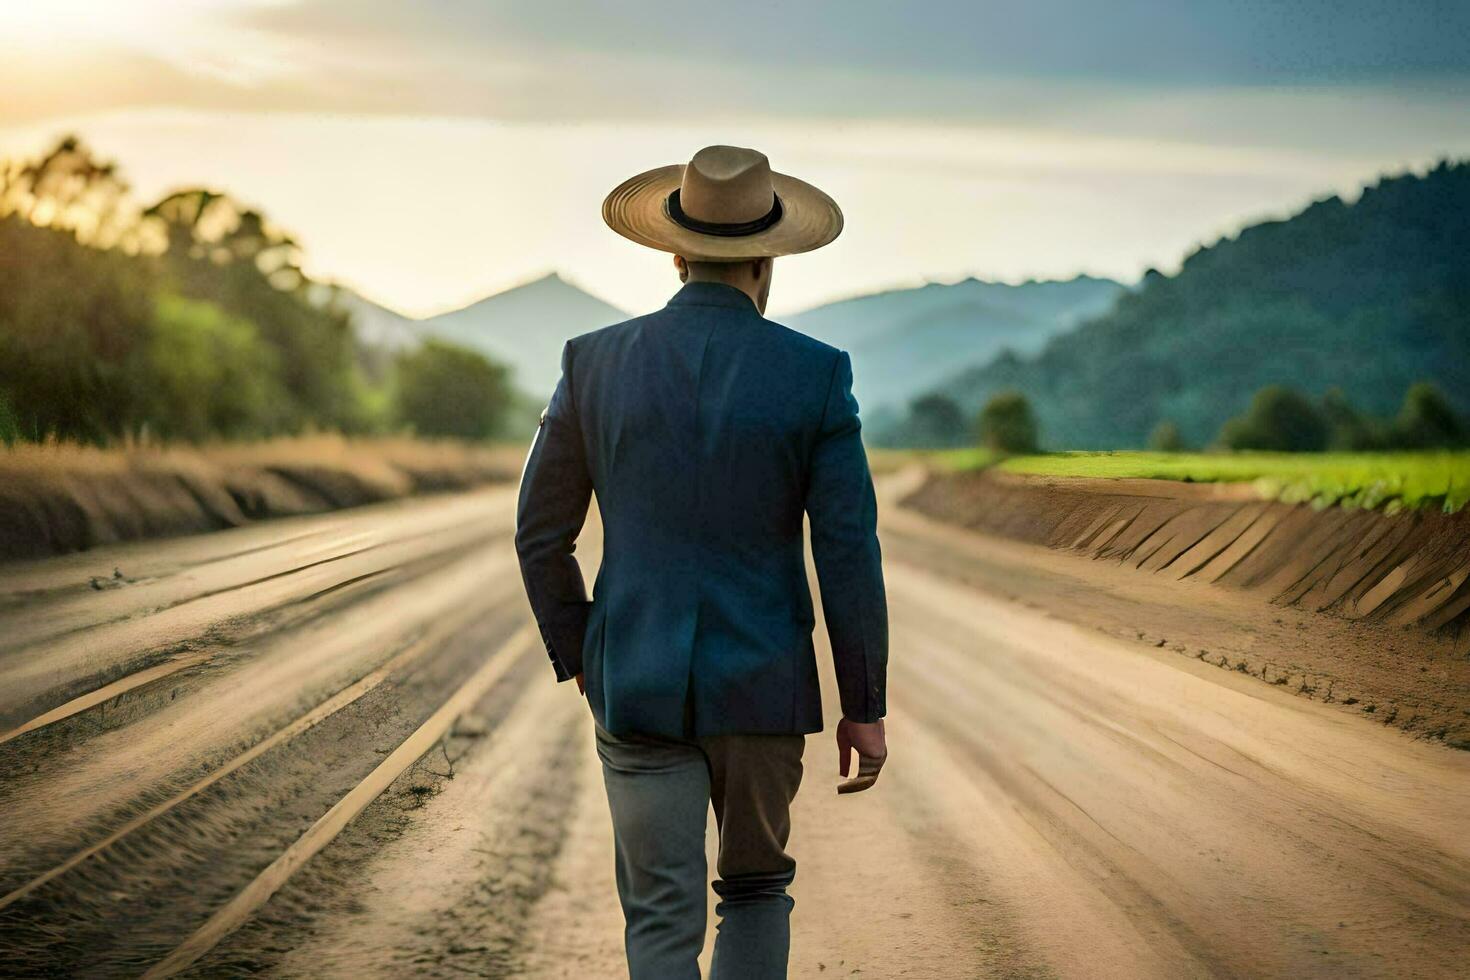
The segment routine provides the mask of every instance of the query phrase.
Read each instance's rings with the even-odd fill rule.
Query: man
[[[834,201],[813,186],[771,170],[763,153],[714,145],[698,152],[687,166],[673,165],[632,177],[607,196],[602,213],[612,229],[640,244],[670,252],[684,286],[663,310],[573,339],[563,351],[562,374],[528,458],[520,490],[516,542],[527,592],[558,680],[575,679],[590,703],[615,833],[617,884],[626,922],[626,952],[632,980],[696,980],[706,924],[704,832],[711,802],[719,828],[717,936],[711,974],[719,980],[786,977],[794,860],[785,853],[805,736],[823,728],[812,633],[814,620],[804,561],[803,515],[807,516],[843,713],[836,732],[842,776],[856,747],[859,773],[837,789],[849,793],[872,785],[884,760],[887,618],[872,484],[862,443],[848,355],[763,318],[776,256],[817,249],[838,237],[844,219]],[[603,559],[590,603],[572,551],[595,491],[604,529]]]

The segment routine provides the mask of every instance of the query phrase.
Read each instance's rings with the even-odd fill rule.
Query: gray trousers
[[[785,892],[795,875],[795,862],[784,850],[790,834],[789,808],[800,784],[805,740],[802,735],[724,735],[675,740],[642,736],[614,736],[598,725],[596,735],[615,835],[617,887],[625,919],[625,946],[631,980],[697,980],[707,921],[705,834],[708,810],[713,803],[720,835],[715,891],[720,898],[715,911],[720,918],[711,968],[711,980],[763,980],[786,977],[790,943],[789,916],[794,902]]]

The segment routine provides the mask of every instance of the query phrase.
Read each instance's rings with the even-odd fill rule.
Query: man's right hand
[[[844,777],[849,776],[852,749],[856,749],[859,757],[858,773],[840,784],[837,789],[839,794],[859,792],[867,789],[875,783],[887,756],[885,729],[882,718],[872,723],[859,723],[844,718],[838,722],[836,735],[839,752],[839,774]]]

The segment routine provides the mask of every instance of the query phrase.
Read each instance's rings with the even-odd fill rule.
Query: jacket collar
[[[742,310],[749,312],[758,312],[754,303],[748,295],[740,289],[723,283],[697,281],[685,284],[669,301],[669,306],[684,306],[688,305],[711,306]]]

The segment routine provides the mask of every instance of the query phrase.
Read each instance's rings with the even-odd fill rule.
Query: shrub
[[[990,399],[980,413],[978,424],[981,441],[988,448],[994,451],[1010,454],[1035,453],[1038,448],[1037,426],[1029,403],[1022,393],[1015,391],[1005,391],[997,394]]]
[[[1456,448],[1466,444],[1466,428],[1442,392],[1430,382],[1418,382],[1410,387],[1406,393],[1403,404],[1393,424],[1392,437],[1395,448],[1414,449]]]
[[[953,399],[941,394],[927,394],[912,401],[909,410],[907,444],[922,448],[944,448],[957,446],[965,443],[969,428],[962,411]]]
[[[499,435],[512,400],[507,369],[476,352],[432,337],[419,348],[402,353],[397,360],[397,403],[399,419],[420,435],[483,439]]]
[[[1256,392],[1245,414],[1229,420],[1222,427],[1220,441],[1226,448],[1290,452],[1310,452],[1325,450],[1328,440],[1328,425],[1323,416],[1307,397],[1296,391],[1281,385],[1270,385]]]
[[[1182,436],[1177,425],[1173,421],[1163,420],[1156,425],[1149,436],[1149,447],[1157,452],[1175,453],[1183,451],[1185,447]]]

